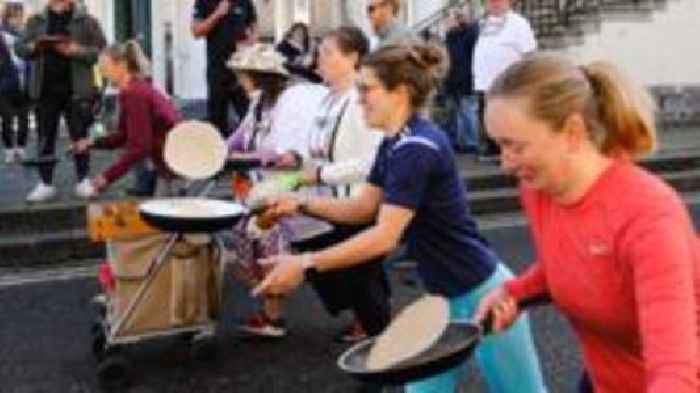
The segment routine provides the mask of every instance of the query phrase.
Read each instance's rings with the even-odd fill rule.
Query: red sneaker
[[[342,343],[356,343],[365,339],[368,337],[362,326],[359,321],[355,321],[353,324],[346,328],[341,331],[336,338],[336,341]]]
[[[259,314],[252,317],[244,324],[239,327],[239,330],[249,335],[253,336],[275,338],[280,338],[286,336],[287,332],[286,325],[283,319],[275,321],[272,320],[263,314]]]

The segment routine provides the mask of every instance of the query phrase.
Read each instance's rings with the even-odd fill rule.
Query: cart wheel
[[[214,337],[201,337],[199,338],[193,338],[190,345],[190,349],[192,358],[198,360],[212,360],[216,358],[217,354],[217,349]]]
[[[106,318],[107,312],[107,308],[106,304],[98,304],[97,306],[96,304],[96,309],[98,316],[102,319]]]
[[[97,369],[97,375],[101,384],[111,387],[116,387],[123,386],[127,383],[130,367],[128,360],[124,355],[114,355],[113,356],[109,356],[99,363]]]
[[[93,336],[94,337],[99,332],[103,330],[103,323],[101,319],[98,319],[92,323],[91,329],[91,333]]]
[[[195,333],[191,332],[187,332],[183,333],[180,333],[177,337],[180,341],[184,343],[189,344],[193,342],[195,338]]]
[[[106,347],[106,337],[103,329],[101,325],[96,329],[94,325],[93,327],[92,348],[92,352],[95,357],[99,360],[105,357]]]

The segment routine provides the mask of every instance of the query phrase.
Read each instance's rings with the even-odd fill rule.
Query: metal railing
[[[572,38],[578,38],[582,36],[588,26],[598,27],[605,15],[615,13],[646,14],[664,5],[667,0],[514,0],[514,9],[525,16],[529,20],[541,47],[548,48],[566,46]],[[456,0],[436,11],[429,16],[415,23],[412,27],[413,33],[418,33],[428,30],[438,30],[450,16],[452,9],[468,4],[475,6],[481,0]]]

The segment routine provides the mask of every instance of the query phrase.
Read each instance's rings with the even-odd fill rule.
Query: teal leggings
[[[487,337],[481,341],[475,352],[475,356],[478,367],[485,379],[490,393],[543,393],[547,391],[544,384],[537,355],[530,331],[528,316],[522,315],[510,329],[500,334]],[[469,320],[477,309],[480,299],[493,289],[499,287],[505,281],[513,277],[509,269],[500,263],[493,275],[478,287],[460,297],[450,299],[452,320]],[[406,387],[406,393],[448,393],[457,391],[457,386],[464,370],[463,366],[449,370],[444,373],[418,382],[412,383]]]

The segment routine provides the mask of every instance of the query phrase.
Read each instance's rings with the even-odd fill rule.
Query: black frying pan
[[[436,343],[428,350],[416,356],[399,363],[389,369],[377,370],[368,370],[365,363],[376,338],[371,338],[363,341],[348,349],[338,360],[338,365],[343,371],[364,382],[383,385],[403,385],[410,382],[425,379],[460,365],[470,356],[486,331],[484,327],[468,322],[451,322]]]
[[[262,168],[264,167],[261,159],[257,158],[228,158],[224,165],[223,172],[241,172],[256,169]]]
[[[205,202],[210,202],[216,204],[222,204],[235,205],[240,207],[240,209],[231,209],[231,212],[223,213],[218,213],[214,215],[203,217],[185,217],[158,211],[157,209],[151,209],[148,201],[141,205],[139,211],[141,216],[145,222],[154,227],[167,232],[192,233],[209,233],[231,228],[243,217],[252,213],[249,209],[237,204],[230,202],[211,200],[202,200]],[[150,201],[150,203],[155,203],[160,202],[157,200]]]
[[[483,337],[491,332],[493,319],[490,314],[478,325],[468,321],[450,322],[438,340],[432,347],[420,354],[399,363],[387,369],[377,370],[368,370],[365,363],[376,338],[369,338],[355,345],[342,354],[338,360],[338,365],[341,370],[362,381],[380,385],[403,385],[437,375],[461,364],[471,355]],[[529,299],[519,302],[518,307],[522,309],[534,305],[546,303],[548,298],[539,298]]]

